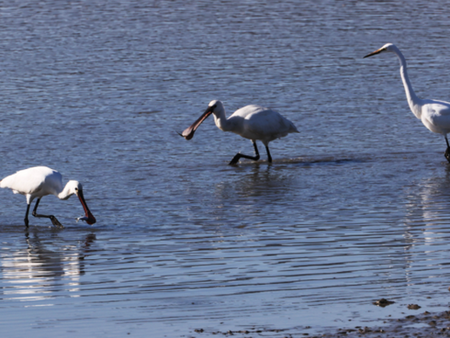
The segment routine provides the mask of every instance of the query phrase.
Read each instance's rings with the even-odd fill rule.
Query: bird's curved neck
[[[68,184],[66,184],[66,185],[57,195],[58,198],[62,200],[65,200],[69,198],[73,193],[70,188]]]
[[[228,119],[227,119],[225,111],[225,109],[221,109],[216,112],[213,113],[216,126],[223,131],[234,131],[234,123]]]
[[[405,90],[406,96],[409,106],[411,110],[418,119],[422,118],[421,117],[421,109],[423,104],[421,99],[418,98],[415,93],[411,84],[407,71],[407,66],[406,61],[402,53],[397,48],[394,51],[398,57],[400,62],[400,72],[402,80]]]

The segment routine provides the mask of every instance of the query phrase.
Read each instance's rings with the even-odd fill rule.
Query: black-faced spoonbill
[[[405,90],[408,103],[411,110],[418,119],[420,119],[427,129],[435,133],[444,135],[447,144],[447,148],[444,155],[450,163],[450,147],[447,135],[450,131],[450,103],[444,101],[418,98],[415,93],[410,82],[407,72],[406,60],[400,50],[393,43],[388,43],[379,49],[365,56],[364,58],[369,57],[384,52],[391,52],[397,55],[400,61],[400,72]]]
[[[52,215],[43,215],[37,214],[37,208],[42,197],[48,195],[53,194],[62,200],[66,200],[73,194],[77,195],[85,211],[85,217],[77,218],[91,225],[97,221],[90,211],[84,199],[82,185],[77,181],[71,180],[64,187],[62,181],[62,176],[59,172],[44,166],[38,166],[19,171],[1,180],[0,185],[1,188],[10,188],[16,194],[18,193],[26,196],[27,202],[27,208],[24,221],[27,228],[29,223],[28,217],[30,206],[33,200],[37,198],[35,206],[32,213],[33,217],[42,217],[49,218],[55,226],[63,227],[61,223]]]
[[[199,119],[198,119],[189,127],[182,132],[181,136],[188,140],[192,139],[196,130],[200,125],[209,115],[213,114],[216,126],[223,131],[229,131],[237,134],[252,141],[255,152],[255,156],[244,155],[240,153],[236,154],[229,164],[236,164],[240,158],[245,158],[257,161],[260,157],[256,143],[256,139],[260,141],[265,145],[268,157],[268,162],[273,162],[268,145],[270,141],[286,136],[290,133],[298,133],[297,129],[293,123],[275,111],[256,105],[248,105],[235,111],[231,116],[227,118],[224,107],[221,101],[213,100],[209,104],[206,110]]]

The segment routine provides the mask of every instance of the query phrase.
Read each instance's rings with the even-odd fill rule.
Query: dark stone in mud
[[[245,335],[249,334],[254,333],[259,335],[265,333],[279,333],[286,330],[282,329],[259,329],[254,328],[250,329],[239,330],[233,331],[234,330],[223,331],[215,331],[209,332],[214,335],[220,334],[226,336],[236,336],[241,337],[241,334]],[[202,329],[195,329],[194,331],[198,333],[207,332]],[[307,336],[309,335],[307,332],[306,334],[302,334]]]
[[[385,307],[394,303],[395,303],[394,301],[390,301],[384,298],[381,298],[381,299],[374,302],[373,303],[373,304],[381,307]]]
[[[418,304],[408,304],[407,308],[411,310],[417,310],[421,308]]]

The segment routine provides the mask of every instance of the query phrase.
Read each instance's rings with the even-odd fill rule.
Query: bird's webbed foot
[[[258,161],[260,158],[260,157],[259,153],[254,156],[244,155],[246,154],[237,153],[234,158],[230,161],[229,165],[234,165],[238,163],[240,159],[240,158],[244,158],[249,159],[254,161]]]
[[[450,163],[450,147],[447,147],[447,148],[444,155],[448,162]]]
[[[59,228],[64,228],[64,226],[59,222],[55,216],[51,215],[49,218],[51,219],[53,225]]]
[[[238,155],[237,153],[229,163],[229,165],[234,165],[238,163],[241,156],[241,155],[239,152]]]

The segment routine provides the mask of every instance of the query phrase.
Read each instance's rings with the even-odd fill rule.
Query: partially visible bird
[[[224,107],[221,101],[214,100],[209,103],[208,107],[201,117],[195,121],[192,125],[179,134],[188,140],[192,139],[196,130],[200,125],[209,115],[213,114],[216,126],[223,131],[229,131],[237,134],[252,141],[255,152],[255,156],[244,155],[240,153],[236,154],[229,164],[237,164],[240,158],[245,158],[257,161],[260,157],[256,142],[257,139],[264,144],[266,149],[269,163],[273,161],[267,144],[274,140],[286,136],[290,133],[298,133],[297,129],[293,123],[275,111],[258,105],[248,105],[235,111],[231,116],[227,118]]]
[[[418,98],[415,93],[410,82],[407,72],[406,60],[400,50],[393,43],[388,43],[379,49],[363,57],[365,58],[384,52],[391,52],[397,55],[400,61],[400,72],[405,90],[408,103],[411,110],[417,118],[421,120],[424,125],[432,132],[444,135],[447,144],[447,148],[444,155],[450,163],[450,146],[447,135],[450,131],[450,102],[443,101],[439,100],[423,99]]]
[[[43,215],[37,214],[37,208],[42,197],[48,195],[53,194],[62,200],[66,200],[73,194],[77,195],[85,211],[85,217],[77,218],[85,221],[91,225],[97,221],[90,211],[86,203],[84,198],[82,185],[77,181],[71,180],[64,187],[62,181],[62,176],[59,172],[44,166],[38,166],[18,171],[18,172],[6,177],[0,181],[0,188],[10,188],[16,194],[21,194],[26,196],[27,202],[27,208],[24,221],[27,228],[29,224],[28,216],[30,207],[33,200],[37,198],[35,206],[32,213],[33,217],[42,217],[49,218],[55,226],[63,227],[61,223],[52,215]]]

